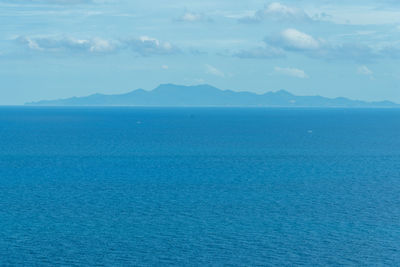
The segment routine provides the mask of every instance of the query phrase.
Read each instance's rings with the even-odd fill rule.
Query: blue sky
[[[400,102],[400,2],[395,0],[374,0],[335,1],[313,0],[281,1],[277,2],[256,0],[237,1],[227,0],[202,1],[180,0],[12,0],[0,0],[0,104],[10,105],[45,99],[51,99],[100,93],[110,94],[126,92],[138,88],[149,90],[161,83],[173,83],[189,85],[207,83],[220,88],[261,93],[283,89],[299,95],[320,95],[330,97],[342,96],[364,100],[390,100]]]

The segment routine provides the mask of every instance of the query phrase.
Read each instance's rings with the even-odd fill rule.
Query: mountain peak
[[[282,95],[289,96],[293,96],[293,94],[283,89],[281,89],[277,91],[276,90],[275,94],[280,95],[281,95],[284,96]]]

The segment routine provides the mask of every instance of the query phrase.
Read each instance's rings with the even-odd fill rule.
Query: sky
[[[283,89],[298,95],[319,95],[327,97],[344,97],[369,101],[389,100],[400,103],[400,0],[338,0],[334,1],[316,0],[289,0],[285,1],[239,0],[77,0],[0,0],[0,105],[17,105],[32,101],[90,95],[95,93],[112,94],[123,93],[140,88],[150,90],[163,83],[173,83],[185,85],[208,84],[224,89],[261,93]]]

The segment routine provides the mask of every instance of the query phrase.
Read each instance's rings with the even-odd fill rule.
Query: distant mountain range
[[[248,92],[237,92],[229,90],[221,90],[212,86],[208,85],[186,86],[170,84],[163,84],[151,91],[146,91],[142,89],[138,89],[124,94],[111,95],[95,94],[84,97],[77,97],[55,100],[45,100],[37,102],[26,103],[26,105],[45,106],[167,106],[180,107],[211,106],[222,106],[226,107],[230,106],[255,107],[400,107],[400,105],[389,101],[373,102],[365,102],[341,97],[335,98],[329,98],[318,96],[297,96],[283,90],[275,92],[268,92],[263,94],[259,94]]]

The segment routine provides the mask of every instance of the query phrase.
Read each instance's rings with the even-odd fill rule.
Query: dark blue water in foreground
[[[0,108],[0,265],[41,265],[176,266],[353,265],[400,265],[400,110],[351,110],[217,109],[71,108],[9,108]]]

